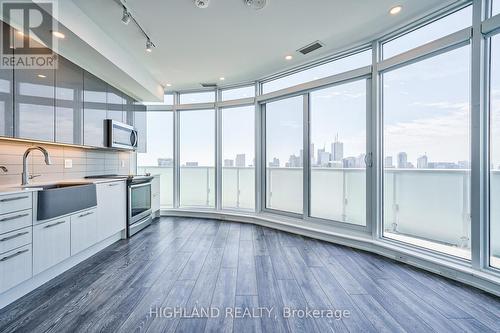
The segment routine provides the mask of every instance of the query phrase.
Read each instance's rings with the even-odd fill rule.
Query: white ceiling
[[[220,82],[218,77],[225,77],[224,85],[251,81],[372,39],[457,0],[268,0],[267,7],[259,11],[246,7],[243,0],[211,0],[208,9],[197,9],[192,0],[127,0],[126,4],[157,46],[151,54],[145,52],[145,39],[133,24],[125,25],[121,22],[122,8],[113,0],[72,0],[105,34],[116,42],[124,52],[136,60],[136,65],[148,72],[161,84],[171,83],[172,87],[167,89],[178,90],[200,88],[199,82]],[[325,47],[306,56],[299,54],[296,50],[316,40],[323,42]],[[396,4],[404,5],[400,15],[392,16],[387,11]],[[295,58],[290,61],[283,60],[286,54],[292,54]]]

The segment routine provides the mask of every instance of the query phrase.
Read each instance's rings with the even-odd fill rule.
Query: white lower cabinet
[[[85,211],[77,214],[71,215],[71,255],[74,255],[97,243],[98,239],[97,234],[97,219],[96,208],[91,210]]]
[[[31,244],[26,245],[0,255],[0,293],[1,293],[22,282],[32,277],[32,251]]]
[[[103,240],[125,229],[127,216],[127,188],[125,180],[114,182],[97,184],[97,200],[98,204],[97,213],[97,227],[98,241]]]
[[[71,256],[70,247],[70,217],[66,217],[62,218],[56,219],[43,223],[33,225],[33,274],[37,274],[55,265]]]

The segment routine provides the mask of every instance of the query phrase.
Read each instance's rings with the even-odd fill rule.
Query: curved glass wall
[[[157,149],[166,160],[178,158],[178,163],[162,168],[173,176],[162,178],[162,186],[169,187],[168,199],[162,200],[162,207],[189,210],[208,209],[273,219],[319,230],[349,233],[418,255],[423,254],[449,259],[463,267],[495,273],[500,263],[500,212],[495,204],[500,186],[495,177],[500,167],[500,143],[500,111],[498,107],[500,42],[497,36],[479,36],[491,42],[491,63],[483,63],[479,43],[472,43],[478,35],[472,28],[472,6],[454,8],[438,19],[432,18],[372,44],[361,46],[330,61],[314,64],[248,85],[220,88],[210,91],[174,93],[165,109],[171,110],[151,125],[151,137],[159,137],[163,143],[148,142],[148,156],[138,157],[141,170],[148,170],[147,165],[159,160]],[[483,64],[490,74],[490,109],[482,113],[479,88],[482,74],[478,70]],[[489,179],[489,214],[480,207],[488,207],[478,196],[479,183]],[[484,129],[474,125],[489,111],[490,145],[483,143]],[[489,156],[489,168],[472,158],[478,151]],[[500,31],[500,25],[489,19],[490,35]],[[158,123],[167,124],[168,132],[156,127]],[[490,232],[478,236],[484,228]]]

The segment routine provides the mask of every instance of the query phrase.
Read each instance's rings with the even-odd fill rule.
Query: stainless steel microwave
[[[133,126],[110,119],[107,119],[108,139],[108,147],[113,148],[128,149],[133,150],[137,148],[138,140],[138,132]]]

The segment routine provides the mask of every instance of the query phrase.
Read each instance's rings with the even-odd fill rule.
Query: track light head
[[[148,40],[147,38],[146,45],[146,51],[150,53],[152,52],[152,47],[153,49],[154,45],[149,38]]]
[[[128,11],[126,7],[123,7],[122,22],[127,25],[130,21],[131,19],[131,15]]]

